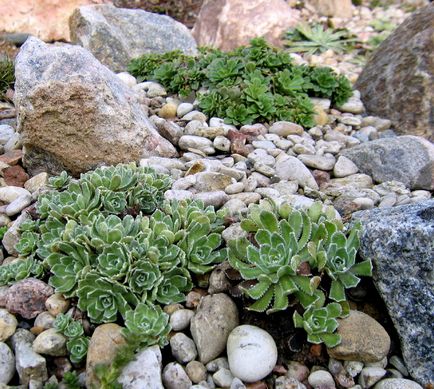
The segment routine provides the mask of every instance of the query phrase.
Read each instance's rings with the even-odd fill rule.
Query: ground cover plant
[[[0,100],[3,100],[5,98],[5,94],[8,89],[13,87],[15,81],[14,68],[14,64],[12,60],[7,57],[5,58],[0,58]]]
[[[128,71],[140,80],[155,80],[162,84],[169,92],[186,96],[195,95],[198,99],[201,110],[208,115],[224,118],[226,122],[237,125],[284,120],[295,122],[306,127],[313,126],[314,109],[309,97],[322,97],[331,99],[334,104],[341,105],[351,96],[351,85],[347,79],[334,73],[330,68],[293,65],[290,54],[286,51],[272,48],[261,38],[252,39],[250,46],[237,48],[229,53],[214,49],[201,49],[197,57],[187,56],[178,51],[161,54],[147,54],[131,61]]]

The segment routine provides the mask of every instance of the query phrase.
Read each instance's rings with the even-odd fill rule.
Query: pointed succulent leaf
[[[69,353],[69,357],[72,363],[78,364],[86,357],[90,341],[88,337],[82,336],[68,340],[66,345]]]

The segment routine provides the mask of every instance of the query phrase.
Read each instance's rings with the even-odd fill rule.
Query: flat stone
[[[15,317],[15,316],[10,313],[5,309],[0,309],[0,342],[3,342],[9,339],[15,332],[18,323],[16,318]]]
[[[306,186],[318,190],[319,188],[314,178],[308,168],[298,159],[289,155],[278,159],[275,166],[276,171],[276,175],[281,179],[291,181],[297,181],[300,186],[304,188]]]
[[[230,332],[237,326],[239,321],[238,316],[238,311],[233,301],[226,294],[217,294],[205,296],[201,301],[194,316],[191,321],[190,330],[198,351],[200,362],[205,364],[218,356],[226,348],[226,342]]]
[[[335,388],[335,383],[333,379],[333,377],[328,371],[322,370],[318,370],[314,372],[313,372],[309,375],[308,380],[309,384],[315,389],[319,389],[323,387],[332,389]]]
[[[8,384],[14,376],[15,372],[15,357],[13,353],[6,343],[0,342],[0,384]]]
[[[357,165],[352,162],[351,160],[344,156],[340,156],[337,161],[333,169],[333,172],[334,176],[338,178],[347,176],[358,173],[358,169]]]
[[[172,362],[164,367],[163,372],[163,381],[165,389],[190,389],[192,382],[183,368],[179,363]]]
[[[54,328],[51,328],[44,331],[37,336],[32,345],[33,349],[36,353],[48,355],[53,356],[64,356],[68,354],[66,347],[67,338],[61,334]]]
[[[213,374],[213,380],[216,385],[220,387],[229,387],[231,384],[234,378],[230,370],[224,368],[220,368],[217,372]]]
[[[0,125],[0,145],[5,145],[11,137],[15,132],[14,128],[8,125],[4,124],[2,125]]]
[[[10,255],[14,256],[18,256],[19,254],[15,247],[19,241],[21,234],[19,229],[22,223],[31,218],[27,212],[23,212],[12,224],[8,229],[4,235],[2,242],[3,246]]]
[[[224,191],[215,191],[211,192],[206,192],[198,193],[193,195],[193,199],[199,200],[203,201],[205,205],[211,205],[215,207],[220,207],[227,202],[230,198]]]
[[[183,200],[190,199],[193,197],[193,193],[187,190],[169,190],[165,192],[164,197],[167,200],[176,200],[180,201]]]
[[[31,178],[27,180],[24,184],[24,188],[33,194],[34,193],[46,187],[48,183],[48,174],[44,172],[42,172]]]
[[[374,389],[423,389],[422,386],[415,382],[407,379],[397,378],[389,378],[382,380],[378,383],[375,385]]]
[[[194,311],[187,309],[180,309],[173,312],[170,316],[170,325],[173,331],[181,331],[187,328],[190,324],[191,319],[194,315]]]
[[[369,388],[373,386],[386,375],[387,371],[384,369],[377,367],[365,367],[367,368],[363,368],[360,374],[358,383],[363,387],[361,388]]]
[[[162,360],[161,351],[157,344],[154,346],[145,348],[136,354],[134,360],[128,363],[123,369],[117,381],[122,385],[122,389],[164,389],[161,378]]]
[[[25,208],[32,203],[32,199],[31,195],[26,194],[17,198],[9,204],[7,206],[5,212],[7,216],[13,216],[19,213]]]
[[[389,351],[390,345],[390,337],[382,326],[375,320],[363,312],[351,310],[349,316],[342,319],[338,319],[339,325],[337,332],[341,336],[342,340],[340,344],[336,347],[327,349],[330,356],[335,359],[342,360],[354,360],[366,362],[373,362],[378,361],[385,357]]]
[[[422,384],[428,384],[432,379],[432,371],[434,371],[434,357],[430,346],[434,343],[434,336],[430,328],[432,320],[429,313],[434,305],[434,290],[432,281],[434,244],[434,227],[432,222],[434,217],[434,200],[428,200],[412,205],[408,205],[385,209],[376,209],[354,214],[354,221],[359,220],[362,224],[361,246],[359,252],[363,259],[372,259],[374,265],[373,269],[373,280],[380,295],[386,306],[392,321],[400,339],[404,362],[411,376]]]
[[[211,140],[206,138],[193,135],[183,135],[179,140],[178,144],[181,149],[185,150],[196,149],[201,151],[207,154],[213,154],[214,152],[213,144]]]
[[[282,137],[285,137],[289,135],[302,135],[304,131],[303,127],[295,123],[284,121],[277,121],[279,122],[274,122],[270,128],[269,129],[269,133],[274,134],[276,134]]]
[[[219,190],[223,190],[232,183],[232,178],[226,175],[220,173],[212,172],[202,172],[195,175],[196,179],[194,186],[194,188],[201,192],[210,192]]]
[[[406,187],[413,189],[421,189],[434,190],[434,146],[431,142],[419,137],[409,135],[388,139],[380,139],[365,143],[350,149],[345,150],[342,154],[354,162],[358,167],[361,172],[370,175],[376,182],[382,182],[395,180],[404,183]]]
[[[324,155],[313,155],[301,154],[297,156],[305,165],[311,168],[323,170],[327,171],[333,169],[335,165],[336,161],[335,157],[334,156],[330,154]]]
[[[3,169],[3,177],[5,182],[8,186],[12,186],[23,187],[25,182],[30,178],[23,168],[19,165],[14,165]]]
[[[8,186],[4,187],[0,187],[0,201],[3,202],[8,203],[8,204],[21,197],[26,197],[30,196],[31,198],[31,194],[25,189],[21,187],[13,186]]]
[[[196,347],[192,339],[187,336],[183,333],[179,332],[170,338],[170,345],[172,354],[179,363],[185,364],[195,359],[197,355]]]
[[[12,150],[2,155],[0,155],[0,162],[7,163],[5,164],[11,165],[9,166],[15,165],[21,160],[23,155],[23,151],[21,150]]]

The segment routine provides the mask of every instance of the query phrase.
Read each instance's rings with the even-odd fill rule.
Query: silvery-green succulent
[[[192,289],[193,286],[190,274],[187,269],[181,267],[177,267],[165,273],[164,277],[158,285],[158,286],[153,289],[150,295],[151,301],[155,301],[164,304],[168,304],[181,302],[185,300],[185,294]]]
[[[59,190],[65,188],[68,184],[70,182],[71,178],[66,171],[62,171],[58,176],[50,177],[49,180],[49,186],[50,186],[55,189]]]
[[[15,247],[19,254],[24,257],[24,256],[28,256],[32,254],[36,251],[39,238],[39,235],[34,232],[28,231],[24,231],[21,235],[19,242],[17,243]]]
[[[159,269],[158,265],[148,261],[140,260],[130,267],[129,271],[127,276],[128,284],[132,291],[136,293],[143,293],[147,291],[151,290],[158,286],[162,280],[164,276]]]
[[[4,265],[0,265],[0,285],[9,285],[32,276],[37,277],[41,277],[44,271],[43,267],[41,263],[30,257],[26,259],[18,259],[11,263]]]
[[[131,310],[126,313],[125,322],[125,329],[123,330],[123,334],[130,342],[139,344],[139,347],[145,347],[157,344],[161,347],[167,345],[168,341],[167,337],[170,331],[169,316],[162,311],[161,307],[148,303],[139,303],[134,310]]]
[[[75,363],[79,363],[86,357],[89,345],[89,337],[80,336],[73,338],[69,339],[66,344],[69,355],[71,362]]]

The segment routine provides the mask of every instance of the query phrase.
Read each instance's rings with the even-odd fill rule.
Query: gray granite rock
[[[353,214],[354,220],[362,222],[362,229],[360,255],[365,259],[369,258],[373,260],[374,266],[373,278],[375,285],[384,301],[401,341],[401,346],[405,363],[411,376],[417,381],[423,384],[428,384],[432,377],[434,369],[434,355],[431,350],[434,342],[434,335],[432,331],[432,309],[434,302],[433,260],[434,256],[434,200],[429,200],[413,205],[400,206],[390,209],[377,209]]]
[[[135,93],[113,73],[99,62],[86,50],[78,46],[68,45],[49,45],[31,36],[21,48],[15,62],[15,73],[16,77],[14,101],[18,111],[18,131],[22,134],[25,153],[23,160],[31,176],[44,171],[55,174],[66,169],[75,175],[101,164],[112,164],[134,161],[147,156],[158,155],[167,157],[176,156],[176,151],[170,142],[160,136],[147,117]]]
[[[15,373],[15,358],[13,353],[6,343],[0,342],[0,384],[8,384],[13,377]]]
[[[102,5],[90,5],[77,8],[70,19],[71,38],[74,43],[79,44],[90,51],[100,61],[114,71],[124,71],[131,59],[149,53],[163,53],[175,50],[180,50],[189,55],[197,53],[196,42],[187,28],[182,24],[167,16],[136,9],[121,9],[108,4]]]
[[[380,139],[368,142],[343,151],[342,154],[355,163],[361,172],[370,175],[375,181],[382,182],[395,180],[400,181],[412,189],[421,189],[434,190],[434,145],[430,142],[420,137],[408,135],[389,139]]]
[[[163,373],[163,381],[165,389],[190,389],[192,382],[183,368],[179,363],[172,362],[165,366]]]

